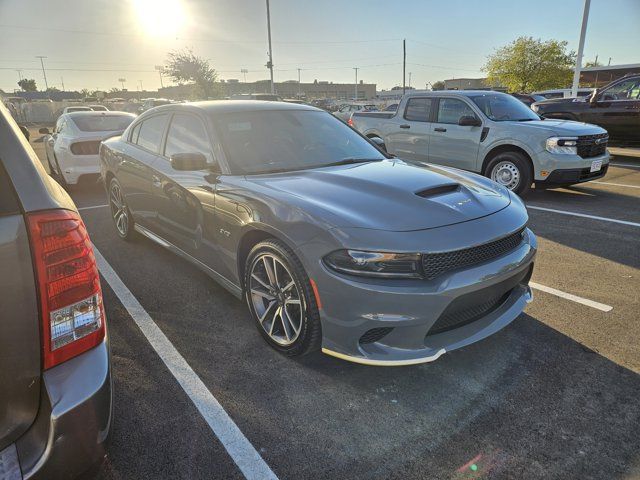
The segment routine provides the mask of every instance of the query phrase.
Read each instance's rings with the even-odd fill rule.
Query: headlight
[[[334,270],[344,273],[355,275],[375,277],[398,278],[421,278],[420,266],[421,260],[421,256],[417,254],[377,252],[350,250],[338,250],[324,257],[324,263]]]
[[[551,137],[546,140],[546,150],[553,154],[577,154],[577,138],[571,138]]]

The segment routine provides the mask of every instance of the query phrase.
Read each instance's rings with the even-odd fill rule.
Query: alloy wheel
[[[252,265],[249,286],[249,297],[251,301],[259,323],[263,329],[273,341],[282,346],[287,346],[292,344],[298,339],[303,325],[304,311],[300,288],[288,267],[274,255],[268,254],[263,254],[256,258]]]
[[[502,161],[494,166],[491,172],[491,179],[510,190],[515,190],[520,182],[520,177],[521,177],[519,168],[513,163],[509,161]]]
[[[113,182],[111,186],[109,199],[112,216],[115,225],[119,233],[124,237],[127,235],[129,226],[128,217],[128,213],[126,205],[124,201],[120,186],[117,182]]]

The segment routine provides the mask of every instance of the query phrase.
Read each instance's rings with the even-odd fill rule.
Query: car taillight
[[[348,125],[353,127],[354,125],[353,119],[350,117],[348,120]]]
[[[53,210],[36,213],[27,214],[33,260],[35,266],[39,292],[43,340],[43,359],[44,369],[48,369],[82,353],[100,344],[105,337],[105,318],[98,270],[90,240],[85,226],[77,213],[66,210]]]
[[[75,155],[93,155],[98,154],[99,151],[100,141],[86,141],[84,142],[77,142],[70,145],[71,152]]]

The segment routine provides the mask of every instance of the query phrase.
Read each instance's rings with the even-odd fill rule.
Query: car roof
[[[242,100],[215,100],[213,101],[202,101],[165,105],[154,108],[153,112],[182,110],[189,111],[198,111],[206,114],[227,113],[233,113],[251,111],[295,110],[324,111],[308,105],[276,101]]]
[[[126,116],[135,117],[135,115],[131,113],[127,112],[117,111],[96,111],[90,110],[92,111],[83,111],[71,112],[64,114],[71,118],[76,118],[96,116]]]
[[[437,90],[435,91],[410,93],[406,95],[407,97],[434,96],[461,96],[470,97],[474,96],[491,94],[504,95],[509,95],[505,93],[493,90]]]

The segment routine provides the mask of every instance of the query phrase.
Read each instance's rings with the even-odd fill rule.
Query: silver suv
[[[0,431],[0,479],[44,478],[74,478],[103,458],[111,423],[112,397],[109,348],[99,275],[91,243],[84,225],[73,202],[63,189],[49,177],[7,110],[0,103],[0,295]]]

